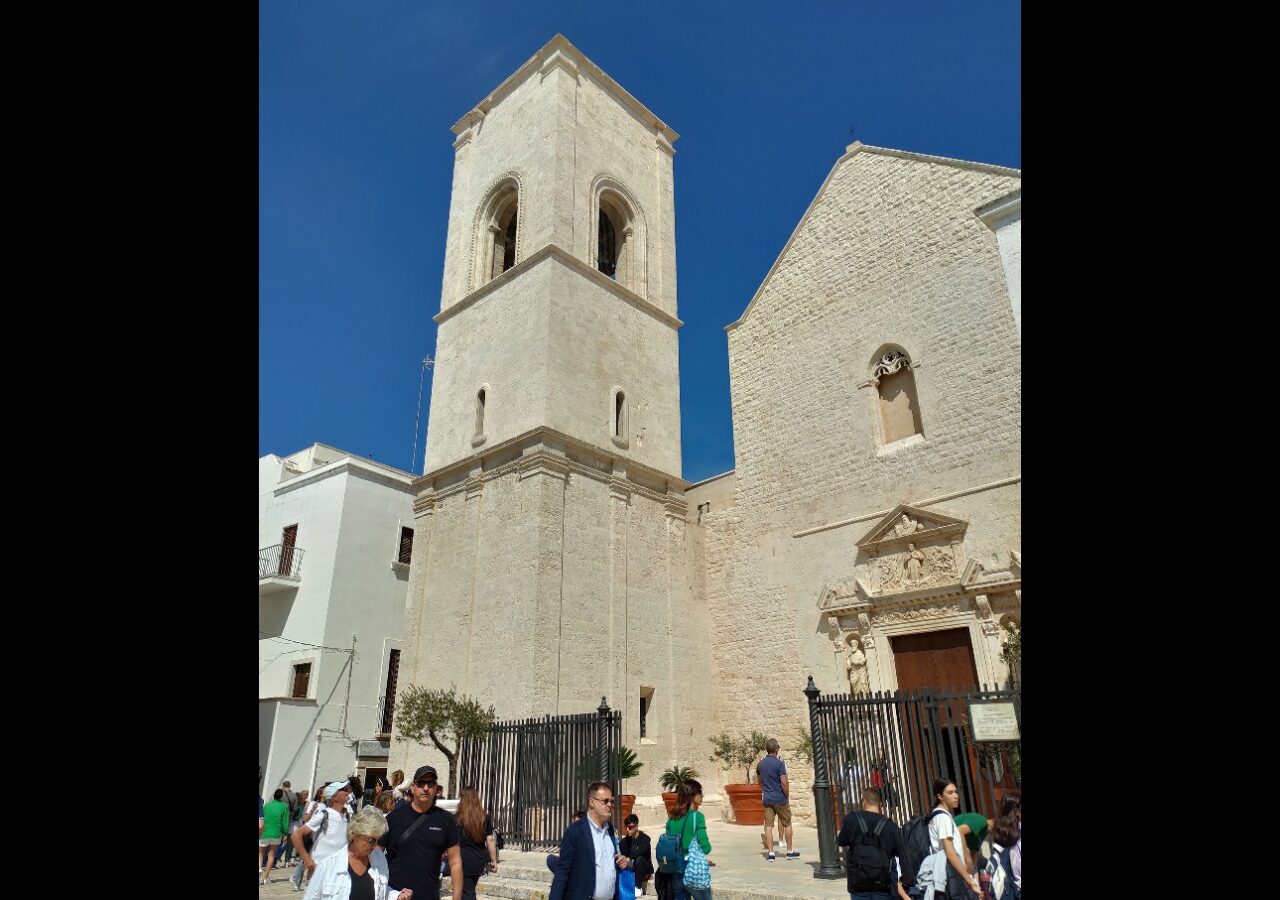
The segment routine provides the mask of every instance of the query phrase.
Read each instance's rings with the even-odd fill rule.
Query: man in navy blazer
[[[612,788],[607,782],[596,782],[589,787],[587,815],[568,826],[561,840],[560,853],[548,900],[635,900],[623,897],[617,877],[617,870],[630,866],[630,860],[618,852],[618,844],[611,820],[612,805],[614,801]]]

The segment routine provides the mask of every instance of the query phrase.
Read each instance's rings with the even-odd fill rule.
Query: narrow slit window
[[[647,723],[647,716],[652,706],[652,702],[654,693],[654,688],[650,687],[641,687],[639,700],[640,704],[639,715],[640,737],[645,738],[649,737],[649,729]]]
[[[478,391],[476,401],[475,426],[475,436],[479,437],[484,434],[486,396],[486,392],[483,388]]]
[[[625,393],[621,391],[617,391],[615,398],[614,423],[614,436],[620,438],[624,436]]]

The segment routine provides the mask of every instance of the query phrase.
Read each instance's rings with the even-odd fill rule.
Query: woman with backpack
[[[348,817],[346,813],[346,802],[350,793],[350,784],[345,781],[335,781],[326,786],[324,794],[328,804],[320,809],[293,833],[294,847],[299,850],[303,863],[298,869],[298,873],[305,871],[313,873],[317,864],[345,849],[347,844]],[[306,836],[313,836],[313,845],[308,852],[304,844]],[[295,881],[294,890],[299,890],[300,881]]]
[[[683,782],[678,788],[676,801],[670,817],[666,823],[665,834],[678,837],[680,854],[688,854],[695,841],[709,866],[715,864],[710,860],[711,846],[706,830],[705,815],[698,811],[703,799],[702,787],[698,781],[690,779]],[[713,900],[710,886],[699,888],[685,884],[686,871],[682,872],[659,874],[655,884],[660,897],[667,896],[674,900]]]
[[[1020,798],[1006,796],[1002,801],[999,817],[993,822],[990,830],[991,844],[991,857],[987,864],[985,873],[989,878],[990,900],[1020,900]],[[1015,846],[1017,848],[1018,864],[1016,873],[1013,866]]]
[[[933,791],[937,804],[929,820],[928,828],[930,852],[921,868],[919,882],[925,889],[924,900],[971,900],[982,895],[978,879],[966,870],[963,838],[953,817],[959,806],[959,794],[954,782],[946,779],[936,779],[933,783]]]

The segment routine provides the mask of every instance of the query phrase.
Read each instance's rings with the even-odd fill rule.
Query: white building
[[[296,790],[355,773],[367,784],[386,771],[390,725],[385,719],[393,706],[412,539],[411,474],[319,443],[285,458],[270,454],[259,459],[259,758],[264,796],[286,779]]]

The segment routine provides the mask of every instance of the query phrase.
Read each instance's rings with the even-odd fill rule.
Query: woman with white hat
[[[316,811],[312,818],[294,832],[291,837],[307,872],[311,875],[318,863],[346,848],[347,840],[347,816],[344,807],[351,791],[347,781],[335,781],[326,786],[324,793],[327,806]],[[308,834],[314,835],[313,844],[309,853],[302,840]],[[300,890],[299,883],[293,883],[294,891]]]

